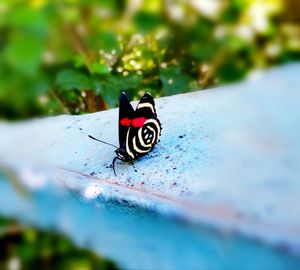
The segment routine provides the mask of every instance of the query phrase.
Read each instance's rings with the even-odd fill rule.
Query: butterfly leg
[[[112,166],[115,176],[117,176],[115,170],[115,163],[117,159],[120,160],[118,157],[114,157],[113,161],[112,162]]]
[[[137,172],[136,167],[134,165],[133,160],[130,160],[131,163],[135,171],[136,172]]]

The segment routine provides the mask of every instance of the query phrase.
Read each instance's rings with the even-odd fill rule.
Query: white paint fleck
[[[84,192],[84,197],[88,199],[92,199],[97,197],[99,194],[103,192],[103,188],[95,184],[91,184],[93,185],[88,186]]]

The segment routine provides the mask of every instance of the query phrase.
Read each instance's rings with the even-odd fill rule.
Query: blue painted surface
[[[290,255],[284,248],[271,248],[259,242],[237,235],[233,232],[221,232],[201,226],[196,226],[161,216],[157,213],[115,202],[109,202],[99,198],[88,201],[81,201],[78,193],[57,191],[55,187],[49,186],[45,189],[34,192],[30,198],[21,197],[11,185],[1,177],[0,184],[1,193],[0,202],[0,212],[8,216],[14,216],[26,223],[37,225],[42,228],[63,232],[70,237],[77,245],[89,248],[116,261],[122,268],[129,269],[243,269],[298,269],[300,265],[300,257]]]
[[[21,183],[27,187],[33,195],[32,203],[22,202],[5,183],[1,192],[0,211],[46,227],[54,227],[65,232],[81,245],[88,245],[93,249],[116,260],[121,266],[130,269],[144,269],[149,268],[176,269],[197,267],[223,269],[239,267],[285,269],[299,268],[300,244],[300,139],[300,91],[294,87],[300,84],[300,64],[295,64],[268,71],[255,80],[251,79],[236,85],[164,98],[156,100],[158,114],[163,125],[161,141],[150,155],[136,162],[137,172],[129,164],[117,164],[117,178],[109,167],[114,154],[113,149],[90,140],[86,135],[90,134],[113,143],[117,144],[117,109],[83,116],[60,116],[14,124],[0,123],[0,166],[14,173]]]

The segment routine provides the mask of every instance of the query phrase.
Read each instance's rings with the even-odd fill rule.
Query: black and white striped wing
[[[134,114],[133,124],[128,131],[126,145],[126,152],[134,159],[144,155],[151,151],[155,145],[159,140],[161,132],[161,126],[160,122],[157,117],[156,113],[154,100],[150,94],[146,93],[141,99],[138,105]],[[141,125],[135,125],[134,119],[138,123],[144,123]]]
[[[150,93],[146,93],[141,99],[136,108],[135,113],[135,117],[144,117],[147,119],[155,118],[157,117],[156,113],[154,100]]]
[[[133,142],[132,149],[136,156],[141,156],[146,154],[152,150],[154,146],[158,143],[161,132],[161,125],[158,119],[157,118],[153,118],[147,120],[142,127],[138,130],[137,134],[133,137]]]

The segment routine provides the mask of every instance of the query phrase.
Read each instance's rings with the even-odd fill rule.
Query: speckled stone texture
[[[143,209],[143,213],[153,213],[169,220],[180,220],[193,225],[216,229],[221,232],[234,232],[255,239],[259,239],[273,246],[283,246],[298,257],[300,253],[300,119],[300,64],[294,64],[260,73],[255,73],[244,82],[233,85],[191,93],[156,99],[156,109],[163,128],[160,142],[150,154],[135,162],[136,169],[129,164],[117,162],[116,167],[117,176],[114,176],[111,165],[115,149],[87,138],[89,134],[116,145],[118,144],[118,109],[80,116],[60,116],[12,124],[8,123],[0,123],[0,165],[4,171],[13,172],[22,183],[32,191],[45,190],[46,186],[55,184],[57,190],[71,190],[77,200],[83,200],[82,204],[95,205],[114,204],[114,209]],[[107,246],[98,249],[122,264],[125,268],[154,267],[169,269],[177,268],[169,262],[155,264],[151,258],[148,263],[132,263],[123,256],[106,250]],[[0,211],[26,217],[17,205],[6,212],[4,205],[0,207]],[[176,256],[170,252],[165,258]],[[189,259],[193,262],[197,261],[197,256]],[[178,262],[177,266],[188,266]],[[208,264],[197,264],[205,268]],[[223,262],[223,267],[231,265]],[[288,264],[282,264],[282,270]],[[116,232],[111,228],[111,235]],[[146,250],[143,254],[152,253]],[[300,262],[296,259],[295,265]]]

